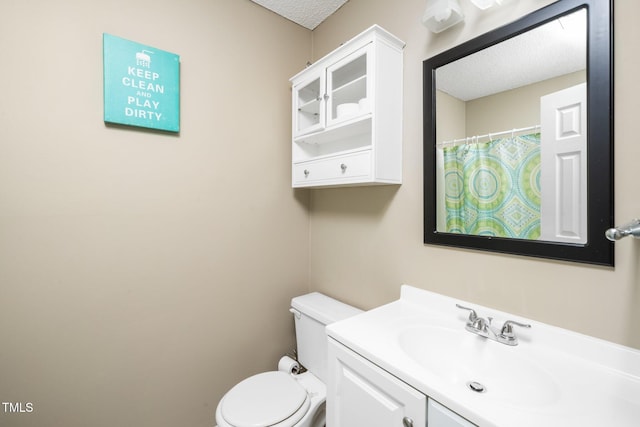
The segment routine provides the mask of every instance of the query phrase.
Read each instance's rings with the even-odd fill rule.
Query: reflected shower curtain
[[[540,235],[540,133],[495,139],[486,143],[475,143],[443,148],[444,160],[446,220],[446,232],[502,237],[529,239],[538,239]]]

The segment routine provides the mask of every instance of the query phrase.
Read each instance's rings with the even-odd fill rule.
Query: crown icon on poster
[[[136,65],[145,67],[150,68],[151,58],[149,54],[153,54],[153,52],[145,50],[143,50],[139,52],[136,52]]]

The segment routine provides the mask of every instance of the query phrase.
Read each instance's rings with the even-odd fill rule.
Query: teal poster
[[[179,90],[180,78],[179,74],[180,68],[178,55],[104,33],[103,38],[104,93],[104,122],[156,129],[173,132],[179,132],[180,120]]]

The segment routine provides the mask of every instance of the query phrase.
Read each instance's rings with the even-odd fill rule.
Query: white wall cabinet
[[[292,86],[292,187],[318,187],[343,185],[402,184],[402,104],[403,42],[375,24],[290,79]]]
[[[327,427],[351,427],[355,426],[384,427],[478,427],[460,416],[351,350],[334,339],[329,337],[327,393]]]

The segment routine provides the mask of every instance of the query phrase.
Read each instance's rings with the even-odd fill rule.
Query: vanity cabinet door
[[[429,398],[428,405],[428,427],[478,427],[437,402]]]
[[[378,427],[426,427],[427,397],[421,393],[334,340],[329,338],[329,352],[327,390],[327,427],[353,427],[357,426]]]

